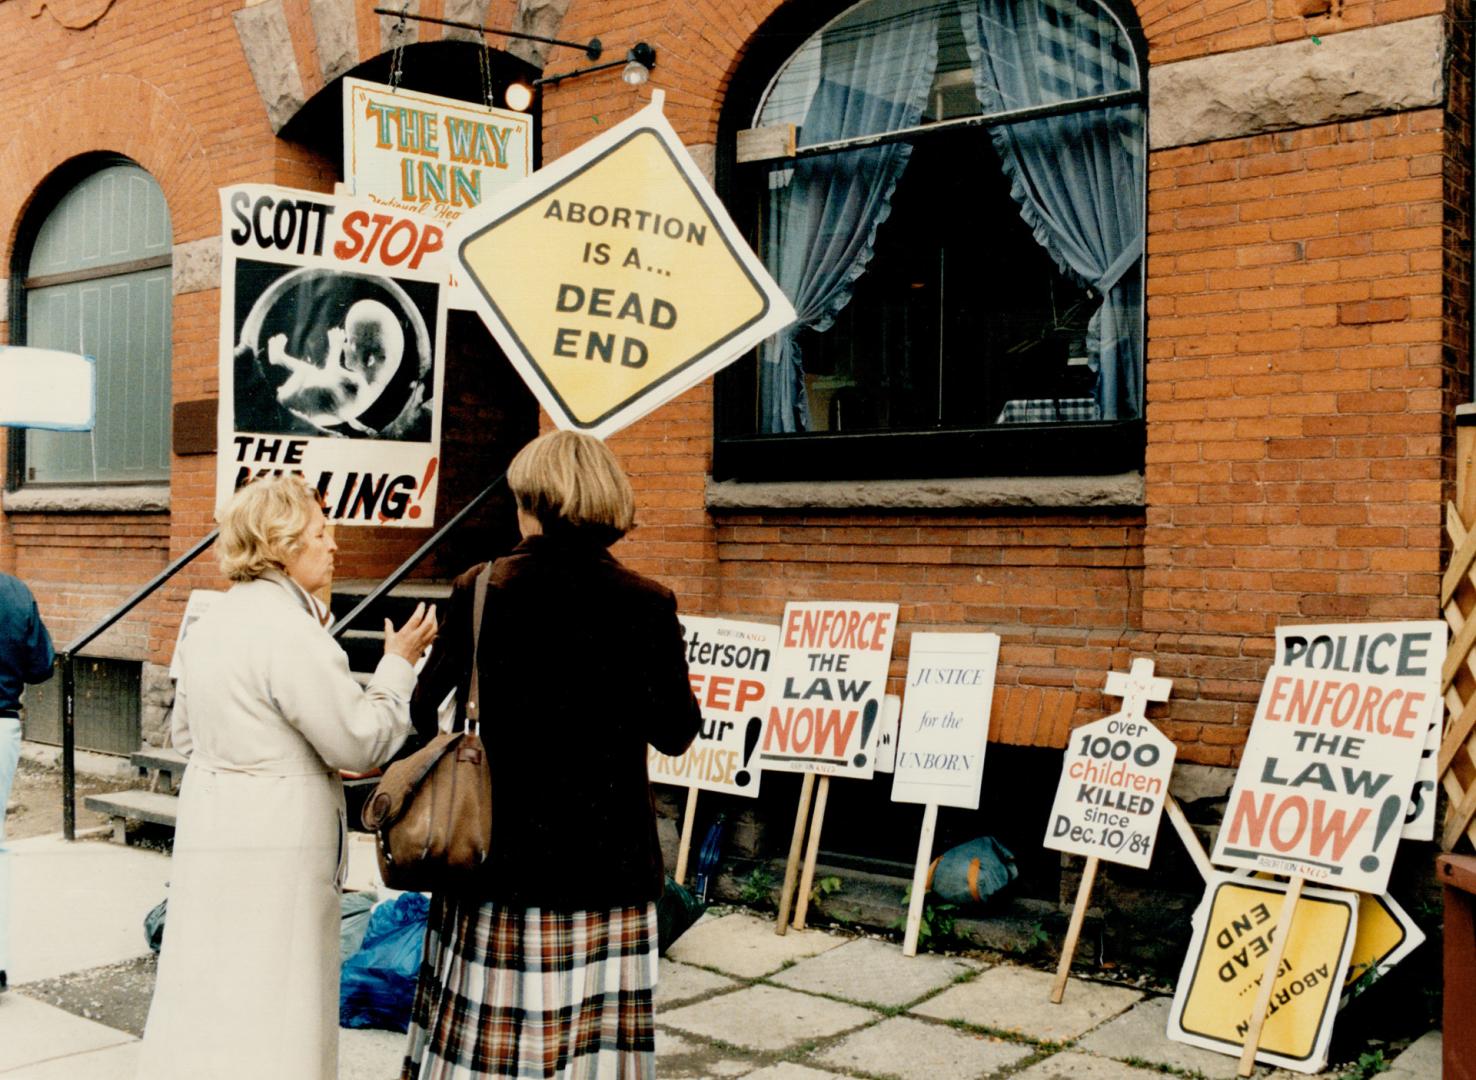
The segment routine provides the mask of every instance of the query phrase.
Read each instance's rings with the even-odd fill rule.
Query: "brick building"
[[[1441,514],[1454,477],[1454,411],[1470,390],[1472,149],[1470,4],[1415,0],[1058,0],[968,2],[472,0],[408,0],[410,13],[606,44],[605,58],[649,42],[668,116],[783,283],[803,291],[803,329],[614,437],[638,490],[638,528],[617,553],[676,590],[686,611],[776,620],[787,598],[840,597],[901,603],[893,681],[900,684],[909,630],[990,629],[1002,634],[988,788],[979,818],[944,820],[945,836],[995,831],[1016,847],[1034,847],[1068,730],[1104,714],[1104,673],[1147,655],[1175,682],[1171,702],[1153,709],[1201,797],[1223,789],[1243,743],[1278,622],[1435,618],[1441,566]],[[6,341],[85,348],[87,284],[102,281],[156,321],[129,345],[97,350],[100,382],[118,396],[88,453],[21,433],[6,443],[0,565],[33,585],[59,645],[74,638],[210,529],[218,387],[219,186],[256,181],[327,191],[340,176],[338,79],[348,73],[476,101],[483,90],[587,64],[579,50],[375,14],[371,0],[0,1],[0,82],[13,117],[0,144],[0,248],[10,281]],[[461,411],[448,436],[441,519],[476,489],[491,438],[513,449],[540,421],[478,325],[453,323],[448,381]],[[158,738],[169,686],[163,676],[188,588],[218,585],[207,558],[88,650],[133,714],[120,739]],[[542,162],[552,161],[647,100],[616,68],[543,86],[532,105]],[[895,863],[910,858],[910,826],[881,841],[867,822],[887,795],[837,787],[827,834],[836,849]],[[341,534],[341,578],[381,577],[420,541],[416,534],[362,528]],[[838,208],[830,230],[859,237],[864,249],[836,256],[804,241],[804,195],[827,185]],[[419,572],[437,578],[507,538],[493,509]],[[1056,861],[1025,850],[1021,858],[1040,895],[1054,895]],[[1079,153],[1067,167],[1049,157],[1064,142]]]

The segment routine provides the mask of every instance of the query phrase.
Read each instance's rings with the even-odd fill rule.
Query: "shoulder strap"
[[[478,661],[479,643],[486,597],[492,565],[490,560],[476,579],[474,590],[472,619],[473,623],[473,632],[471,656],[471,672],[466,709],[466,719],[468,728],[479,723],[479,665]]]

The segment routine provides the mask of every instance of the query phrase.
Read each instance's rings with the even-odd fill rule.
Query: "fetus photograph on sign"
[[[435,288],[420,282],[316,268],[297,268],[244,259],[237,261],[237,328],[234,380],[238,429],[257,433],[423,442],[431,437],[434,348],[429,327],[435,325]]]

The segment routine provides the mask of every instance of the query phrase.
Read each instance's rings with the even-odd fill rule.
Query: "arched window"
[[[170,452],[172,304],[171,231],[167,206],[157,182],[141,167],[112,159],[81,174],[65,174],[37,206],[41,216],[15,270],[22,279],[15,329],[18,343],[85,354],[96,358],[96,420],[92,432],[27,431],[24,436],[19,479],[26,484],[82,485],[157,482],[169,476]]]
[[[823,26],[777,67],[753,106],[739,143],[782,147],[793,124],[794,152],[747,163],[739,150],[734,202],[754,224],[755,247],[800,312],[797,324],[766,343],[721,383],[715,469],[720,475],[775,479],[802,476],[919,476],[1118,471],[1142,464],[1145,115],[1141,51],[1115,11],[1094,0],[864,0]]]

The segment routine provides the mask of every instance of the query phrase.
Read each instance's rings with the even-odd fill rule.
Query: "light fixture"
[[[627,55],[627,62],[622,72],[622,79],[627,85],[638,86],[645,84],[655,63],[655,51],[649,44],[641,42],[631,48]]]
[[[534,94],[532,87],[521,79],[510,83],[505,92],[505,101],[508,107],[514,111],[523,112],[527,110],[532,101]]]
[[[644,84],[656,62],[656,54],[654,48],[646,42],[640,42],[630,48],[623,58],[534,79],[534,86],[553,85],[563,80],[623,65],[622,78],[628,85],[637,86]]]

